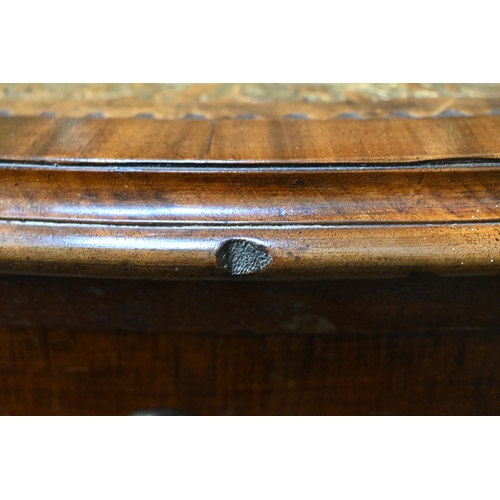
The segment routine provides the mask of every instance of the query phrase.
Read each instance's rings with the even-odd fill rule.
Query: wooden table
[[[474,116],[350,119],[178,119],[0,116],[0,414],[126,414],[149,408],[168,408],[200,414],[497,414],[500,410],[500,207],[500,116],[491,113]]]

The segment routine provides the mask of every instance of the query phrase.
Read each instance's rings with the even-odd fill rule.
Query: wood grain
[[[244,169],[237,167],[210,167],[192,166],[183,168],[156,166],[136,170],[132,167],[120,169],[109,166],[80,165],[76,168],[60,165],[56,167],[24,164],[0,164],[0,219],[61,222],[148,225],[237,225],[344,224],[472,222],[498,221],[500,213],[500,163],[452,163],[412,166],[394,165],[389,168],[373,166],[360,169],[333,166],[309,167],[271,167]]]
[[[176,334],[265,335],[286,335],[288,339],[296,335],[343,333],[348,334],[362,333],[366,334],[397,333],[412,335],[418,332],[470,331],[481,332],[498,329],[500,322],[500,276],[453,277],[445,278],[429,273],[418,272],[398,279],[244,281],[240,280],[187,280],[167,281],[159,280],[103,279],[75,277],[0,275],[0,326],[38,328],[45,331],[60,329],[73,331],[108,332],[112,335],[123,332]]]
[[[253,336],[173,335],[110,332],[98,334],[80,331],[0,328],[1,407],[0,414],[7,415],[127,415],[135,411],[152,408],[171,408],[199,415],[498,415],[500,408],[498,390],[499,378],[498,359],[499,355],[498,330],[482,333],[451,331],[447,332],[417,333],[412,337],[400,334],[352,335]]]
[[[208,120],[84,119],[33,117],[0,117],[0,160],[35,162],[132,164],[157,162],[178,163],[304,164],[333,164],[396,163],[454,159],[500,159],[500,140],[497,132],[500,121],[500,115],[458,118],[377,120],[262,120]]]
[[[498,274],[500,262],[499,227],[500,161],[500,140],[496,130],[500,117],[468,119],[416,120],[348,122],[252,121],[57,120],[41,118],[4,118],[0,123],[0,268],[1,272],[166,279],[185,278],[226,278],[235,274],[263,278],[333,278],[394,277],[424,270],[444,275]],[[229,244],[234,250],[230,261],[219,258]],[[407,161],[425,158],[426,163]]]
[[[444,278],[423,274],[396,280],[279,282],[164,282],[21,276],[0,277],[0,414],[99,415],[125,415],[141,409],[167,407],[203,415],[492,415],[500,413],[499,277]]]
[[[199,414],[364,414],[498,414],[500,410],[500,325],[500,207],[500,116],[462,118],[321,121],[293,120],[187,120],[183,121],[71,119],[0,117],[0,414],[127,414],[141,409],[167,407]]]
[[[0,222],[0,271],[14,273],[51,274],[73,276],[96,276],[168,279],[191,278],[231,278],[242,274],[254,278],[306,278],[319,277],[342,278],[391,277],[404,276],[414,271],[428,271],[443,275],[467,275],[498,274],[500,270],[500,223],[433,225],[352,226],[312,227],[303,226],[285,227],[181,227],[161,228],[71,224],[44,224],[25,222]],[[271,257],[270,263],[261,269],[249,268],[241,272],[233,273],[224,268],[217,259],[217,253],[224,244],[233,241],[251,242],[264,248]],[[235,265],[252,257],[245,253],[237,255]]]

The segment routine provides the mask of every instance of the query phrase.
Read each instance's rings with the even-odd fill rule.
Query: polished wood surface
[[[126,415],[139,410],[164,407],[204,415],[494,415],[500,413],[500,329],[500,277],[440,278],[431,274],[416,274],[404,279],[285,282],[170,281],[122,280],[20,276],[0,277],[0,414],[96,415]]]
[[[232,164],[351,164],[402,163],[437,160],[460,159],[496,160],[500,158],[500,140],[497,132],[500,121],[500,116],[481,116],[453,118],[342,120],[180,120],[64,118],[0,116],[0,159],[9,161],[44,162],[64,164],[93,163],[114,165],[165,162],[169,163]]]
[[[499,223],[500,161],[500,137],[496,132],[500,117],[480,117],[468,119],[334,121],[240,121],[78,120],[12,117],[0,119],[0,268],[2,272],[43,274],[170,279],[179,278],[220,278],[243,275],[261,278],[349,278],[405,276],[414,271],[429,271],[444,275],[497,274],[500,268]]]
[[[257,167],[243,170],[239,167],[207,167],[193,166],[182,168],[161,165],[138,170],[132,167],[121,168],[86,165],[75,167],[28,164],[24,163],[0,164],[1,181],[0,188],[0,219],[5,220],[20,220],[85,223],[149,225],[191,225],[342,224],[366,224],[490,222],[499,219],[500,162],[476,163],[466,162],[445,164],[359,168],[331,166],[305,167]]]
[[[309,227],[299,226],[291,228],[219,227],[186,227],[158,228],[144,227],[44,224],[25,222],[0,223],[0,268],[2,272],[78,276],[134,277],[160,279],[185,278],[231,278],[243,276],[253,278],[311,278],[315,277],[356,278],[383,276],[387,278],[407,275],[414,271],[428,271],[443,275],[469,275],[498,274],[500,261],[500,223],[434,225]],[[263,249],[266,265],[261,267],[253,263],[253,249],[236,251],[233,257],[234,267],[243,266],[239,272],[222,265],[218,256],[226,243],[248,242]]]
[[[500,153],[499,116],[377,120],[124,120],[29,117],[0,117],[0,414],[128,414],[142,409],[167,407],[200,415],[235,414],[499,414],[499,376]]]

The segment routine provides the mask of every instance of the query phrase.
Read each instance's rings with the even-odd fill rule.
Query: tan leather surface
[[[0,113],[15,115],[38,115],[42,113],[78,117],[95,114],[111,117],[129,118],[139,115],[150,115],[157,118],[176,119],[191,115],[210,119],[221,118],[232,118],[251,115],[256,118],[281,118],[291,115],[304,115],[312,119],[329,119],[351,115],[363,118],[407,115],[417,117],[448,115],[479,115],[500,113],[500,84],[253,84],[235,83],[231,84],[0,84]]]

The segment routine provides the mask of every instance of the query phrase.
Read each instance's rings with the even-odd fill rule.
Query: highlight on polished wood
[[[263,120],[177,120],[26,117],[0,117],[0,158],[10,161],[47,162],[63,164],[76,164],[90,162],[101,164],[133,164],[163,162],[175,164],[308,164],[359,164],[419,162],[454,159],[500,159],[498,132],[500,115],[453,118],[342,120],[287,120],[283,119]]]
[[[63,275],[170,279],[243,277],[262,278],[356,278],[405,276],[417,270],[446,275],[497,274],[500,269],[500,134],[500,116],[464,118],[320,121],[290,120],[263,121],[241,120],[121,120],[0,117],[0,268],[1,272]]]
[[[143,414],[155,409],[200,415],[417,415],[498,414],[500,410],[500,132],[500,86],[468,84],[340,85],[223,85],[173,86],[0,84],[0,414],[86,415]]]

